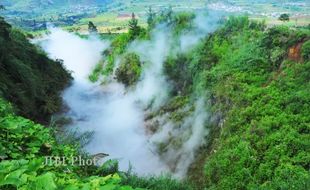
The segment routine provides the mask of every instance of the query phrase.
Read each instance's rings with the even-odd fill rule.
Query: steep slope
[[[161,138],[159,143],[157,152],[165,160],[172,171],[177,171],[177,163],[186,152],[181,152],[184,145],[195,131],[194,125],[184,127],[183,123],[189,122],[185,119],[193,113],[194,106],[197,99],[202,98],[206,99],[208,103],[203,108],[209,111],[210,117],[204,124],[204,130],[209,132],[200,143],[200,148],[195,152],[197,157],[186,175],[197,184],[199,189],[207,188],[214,189],[309,189],[310,184],[309,163],[309,138],[309,117],[310,113],[309,100],[310,85],[309,60],[309,45],[310,33],[309,28],[291,28],[280,26],[267,29],[264,24],[251,21],[246,17],[235,18],[231,17],[213,33],[204,38],[192,48],[184,52],[176,52],[170,49],[163,66],[164,75],[169,79],[168,83],[172,85],[169,94],[169,100],[156,111],[148,110],[145,119],[147,128],[150,134],[160,133],[161,137],[166,135],[160,131],[167,133],[166,138]],[[118,80],[127,84],[129,73],[142,73],[147,64],[139,66],[142,71],[136,72],[136,67],[126,69],[126,65],[135,65],[136,60],[114,61],[126,56],[137,43],[133,40],[149,40],[151,33],[143,31],[137,35],[127,34],[120,35],[112,42],[111,49],[106,52],[107,60],[103,65],[98,65],[90,79],[97,80],[102,73],[108,81],[115,73]],[[158,20],[166,22],[173,34],[172,40],[179,39],[183,32],[192,31],[192,20],[185,16],[170,15]],[[175,160],[167,156],[172,152],[177,155]],[[135,78],[142,81],[145,74]],[[136,88],[137,81],[128,88]],[[192,131],[188,132],[191,127]]]
[[[188,84],[185,88],[181,85],[176,86],[176,90],[187,94],[188,89],[198,89],[202,92],[207,91],[207,97],[210,101],[213,118],[217,122],[205,125],[210,129],[210,134],[206,139],[210,142],[197,153],[205,158],[196,161],[190,171],[190,177],[205,187],[212,189],[308,189],[310,178],[309,169],[309,121],[310,108],[309,104],[310,80],[308,50],[310,35],[309,29],[290,29],[286,27],[275,27],[266,30],[262,24],[251,22],[246,18],[230,18],[225,25],[203,41],[200,46],[188,55],[179,56],[175,59],[169,61],[170,67],[168,75],[177,84]],[[299,52],[298,59],[292,59],[290,52],[294,46],[301,46],[302,52]],[[196,173],[204,166],[204,171]]]
[[[13,28],[5,22],[3,18],[0,18],[0,95],[8,100],[12,102],[18,113],[28,118],[41,123],[47,123],[51,114],[59,111],[62,103],[60,95],[61,91],[69,84],[71,77],[69,73],[62,66],[61,61],[54,61],[50,59],[40,50],[35,46],[28,42],[24,34]]]
[[[9,104],[0,98],[0,148],[1,152],[0,159],[0,188],[4,190],[17,189],[44,189],[48,190],[65,189],[113,189],[132,190],[131,186],[120,185],[121,179],[119,175],[115,173],[109,173],[109,168],[105,164],[101,169],[94,166],[79,166],[78,163],[72,164],[69,160],[75,156],[79,156],[77,147],[70,145],[58,144],[53,136],[51,129],[38,125],[27,119],[15,115],[12,110]],[[53,162],[56,157],[66,157],[66,165]],[[46,162],[49,157],[52,161]],[[97,176],[89,176],[91,174]]]
[[[220,30],[204,42],[203,52],[207,53],[207,61],[199,83],[211,92],[210,97],[213,101],[212,109],[220,116],[220,123],[214,130],[220,130],[218,137],[213,139],[213,144],[209,147],[211,151],[206,159],[205,172],[205,183],[208,188],[217,189],[308,189],[310,177],[309,172],[309,138],[309,119],[310,109],[309,104],[310,80],[308,50],[310,35],[309,29],[292,29],[285,27],[275,27],[266,30],[245,19],[230,19],[224,28]],[[290,55],[290,50],[297,45],[302,47],[298,57],[304,54],[303,58],[293,59]]]
[[[100,189],[123,190],[144,190],[142,189],[167,190],[189,190],[193,189],[189,185],[181,183],[173,179],[164,176],[154,177],[139,177],[130,171],[126,172],[118,171],[118,165],[116,160],[109,160],[99,167],[93,164],[89,165],[88,164],[82,165],[79,163],[89,160],[95,159],[87,155],[80,151],[80,147],[76,143],[79,139],[75,139],[71,136],[55,137],[54,129],[45,127],[35,123],[32,121],[16,115],[13,111],[12,106],[0,97],[0,190],[11,190],[15,189],[28,190],[36,189],[49,190],[74,190],[83,189],[87,190]],[[71,138],[72,143],[69,144],[59,143],[59,139],[67,141]],[[58,162],[64,158],[65,161]]]
[[[267,29],[264,24],[250,21],[247,17],[229,18],[214,32],[198,39],[196,44],[189,44],[181,51],[172,48],[181,47],[184,33],[187,39],[197,32],[193,25],[194,16],[190,14],[176,14],[169,13],[160,17],[157,22],[164,22],[169,30],[163,30],[170,35],[155,35],[155,41],[150,31],[134,26],[128,34],[121,34],[112,41],[110,50],[105,51],[105,62],[98,65],[90,77],[93,81],[103,78],[105,82],[112,80],[115,74],[118,81],[124,83],[128,91],[135,89],[146,76],[153,75],[150,71],[155,71],[155,84],[165,76],[169,85],[168,100],[154,108],[156,97],[145,108],[145,127],[149,135],[159,133],[156,152],[167,164],[172,172],[186,174],[188,178],[196,184],[195,188],[164,178],[140,178],[130,173],[117,172],[117,163],[111,161],[99,168],[94,167],[58,166],[41,166],[45,155],[63,156],[78,155],[78,149],[70,145],[58,144],[51,131],[26,119],[16,116],[8,104],[0,98],[0,137],[1,159],[6,160],[0,163],[0,187],[7,189],[21,188],[30,189],[47,187],[51,189],[76,189],[80,188],[91,189],[99,188],[124,189],[142,188],[153,189],[271,189],[309,189],[310,183],[309,165],[310,161],[309,127],[310,119],[309,95],[310,91],[309,28],[299,28],[275,27]],[[4,88],[7,83],[13,85],[14,73],[22,72],[16,80],[29,87],[35,86],[31,81],[32,77],[23,74],[23,66],[9,70],[2,70],[5,82],[1,83],[4,96],[11,88]],[[9,26],[4,22],[1,26],[2,43],[11,44],[13,34]],[[152,60],[144,60],[146,53],[158,51]],[[158,57],[162,58],[158,68],[148,62],[156,62]],[[12,64],[5,56],[11,52],[0,54],[11,65],[15,66],[20,64]],[[27,98],[30,88],[22,87]],[[133,49],[134,45],[139,46],[142,53]],[[11,68],[1,61],[1,68]],[[195,158],[188,172],[186,166]],[[168,46],[170,51],[164,51],[167,55],[160,55]],[[165,85],[161,85],[158,91],[163,91]],[[1,46],[1,51],[5,52],[6,46]],[[200,103],[202,98],[207,103]],[[39,72],[47,72],[47,68]],[[170,40],[174,43],[171,47]],[[45,85],[54,84],[50,82]]]
[[[130,171],[126,172],[118,171],[118,162],[115,160],[109,160],[99,167],[95,165],[93,156],[88,155],[82,151],[79,142],[80,138],[70,134],[58,133],[58,126],[54,123],[49,123],[49,127],[45,127],[19,115],[25,115],[30,118],[46,123],[50,115],[56,111],[61,105],[60,91],[67,85],[71,78],[67,71],[62,66],[61,61],[56,62],[51,60],[33,45],[29,43],[22,33],[14,29],[1,18],[0,27],[0,61],[0,85],[1,89],[0,104],[0,189],[7,190],[19,189],[23,190],[38,189],[54,190],[101,189],[128,190],[138,189],[175,190],[173,189],[185,190],[192,189],[189,185],[181,183],[175,180],[165,176],[155,177],[139,177]],[[92,160],[92,164],[80,164],[88,160]],[[50,106],[55,109],[43,109]],[[65,157],[65,161],[58,162]],[[80,158],[81,162],[75,160]]]

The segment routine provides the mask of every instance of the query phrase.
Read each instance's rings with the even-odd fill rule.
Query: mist
[[[100,60],[102,51],[109,47],[109,42],[100,41],[96,36],[89,39],[84,39],[59,29],[51,29],[50,33],[46,38],[42,46],[51,58],[56,59],[62,59],[66,67],[73,72],[74,80],[72,86],[65,90],[63,94],[63,98],[70,111],[65,114],[74,121],[67,128],[68,130],[73,129],[78,129],[81,133],[89,131],[93,132],[92,140],[84,148],[89,154],[104,153],[110,154],[108,159],[119,159],[120,170],[128,170],[130,163],[137,174],[154,174],[166,171],[164,164],[160,162],[159,158],[152,152],[153,146],[147,142],[144,129],[143,109],[136,103],[137,99],[133,94],[126,94],[125,90],[123,85],[116,82],[112,82],[106,85],[93,84],[88,81],[88,76],[94,67]]]
[[[169,30],[164,26],[159,26],[152,32],[150,41],[135,41],[130,44],[127,51],[136,53],[140,57],[140,61],[145,64],[143,69],[141,78],[136,86],[134,91],[129,94],[135,97],[137,101],[141,101],[144,106],[145,107],[149,106],[150,103],[153,103],[150,105],[153,111],[157,109],[165,103],[168,97],[170,86],[163,72],[163,66],[165,59],[168,55],[170,49],[171,43],[169,39]]]
[[[199,97],[193,97],[195,104],[185,106],[182,110],[189,110],[190,106],[194,108],[190,115],[182,119],[182,124],[177,124],[170,120],[167,114],[155,117],[150,121],[145,120],[146,113],[157,111],[169,100],[171,85],[163,71],[163,65],[169,53],[185,52],[193,48],[200,40],[217,27],[218,15],[214,14],[205,15],[199,14],[195,17],[193,30],[181,35],[175,42],[170,28],[164,24],[159,25],[152,31],[150,40],[135,40],[128,45],[126,52],[132,52],[138,54],[143,65],[143,69],[140,79],[134,87],[128,88],[116,81],[112,76],[108,76],[109,80],[103,84],[90,82],[88,78],[96,64],[100,61],[105,61],[101,53],[109,47],[110,42],[100,40],[95,36],[91,36],[88,40],[62,30],[52,28],[41,45],[52,59],[62,59],[68,70],[72,71],[74,79],[73,84],[63,92],[63,100],[70,110],[64,114],[72,119],[72,123],[65,128],[69,130],[77,130],[81,133],[86,132],[94,132],[89,142],[84,148],[89,154],[105,153],[110,155],[107,159],[117,159],[121,170],[127,170],[131,165],[134,171],[141,175],[153,174],[170,173],[179,178],[185,177],[188,169],[194,160],[197,151],[205,142],[208,131],[205,126],[210,119],[207,109],[207,100]],[[146,122],[158,123],[158,131],[154,134],[150,134],[146,127]],[[158,150],[158,143],[167,143],[167,150],[161,154]],[[180,142],[176,148],[170,141],[171,137]],[[120,56],[115,61],[114,72],[119,65]],[[175,49],[176,43],[180,45],[179,49]]]
[[[49,54],[50,58],[55,59],[62,59],[67,69],[73,72],[72,74],[75,80],[80,82],[83,81],[87,81],[87,77],[91,72],[93,68],[101,58],[101,52],[109,46],[109,42],[103,42],[99,40],[96,36],[91,36],[88,40],[82,39],[78,36],[71,34],[60,29],[54,28],[50,28],[50,34],[44,38],[46,41],[42,45],[45,51]]]
[[[170,120],[168,113],[161,116],[158,116],[149,121],[151,123],[157,123],[160,127],[158,131],[151,136],[150,140],[155,146],[164,142],[165,146],[164,151],[160,153],[161,160],[165,162],[174,176],[178,178],[182,178],[186,177],[188,169],[193,162],[196,154],[199,148],[206,143],[205,140],[209,132],[205,125],[207,123],[211,121],[211,117],[206,110],[207,105],[205,100],[202,98],[195,100],[194,108],[193,112],[186,117],[182,119],[179,123],[175,123]],[[190,110],[190,106],[188,105],[181,111],[186,111]]]
[[[202,11],[195,13],[195,17],[193,23],[193,29],[188,32],[182,34],[179,40],[180,46],[178,51],[185,52],[192,49],[198,42],[208,34],[214,31],[218,28],[220,19],[223,15],[223,12],[213,11],[208,11],[207,13],[203,11]]]

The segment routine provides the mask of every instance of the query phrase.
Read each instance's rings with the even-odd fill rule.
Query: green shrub
[[[307,41],[303,44],[301,54],[303,58],[305,61],[309,61],[310,59],[310,40]]]
[[[140,78],[141,70],[141,64],[140,59],[138,55],[133,53],[129,53],[125,55],[124,56],[121,60],[120,64],[116,70],[115,73],[117,81],[118,81],[128,86],[134,85],[138,80]]]
[[[289,47],[296,44],[308,34],[304,31],[297,31],[284,27],[275,27],[267,30],[267,32],[244,28],[226,39],[228,44],[226,53],[222,52],[217,62],[202,75],[207,81],[205,85],[211,92],[214,99],[213,110],[221,110],[225,120],[219,137],[213,145],[214,147],[205,164],[205,174],[206,188],[215,189],[308,189],[310,185],[310,176],[307,165],[309,154],[307,150],[309,146],[306,126],[308,125],[309,120],[307,116],[310,112],[307,93],[310,89],[309,80],[309,62],[300,64],[286,60],[286,53]],[[214,43],[211,36],[207,43]],[[228,31],[230,29],[222,29]]]

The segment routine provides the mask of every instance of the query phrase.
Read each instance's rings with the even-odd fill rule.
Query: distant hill
[[[46,8],[50,8],[62,6],[82,5],[102,5],[111,2],[111,0],[5,0],[1,3],[4,5],[9,9],[13,9],[17,10],[17,9],[21,10]]]

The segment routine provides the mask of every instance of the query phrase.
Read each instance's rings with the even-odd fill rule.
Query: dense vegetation
[[[190,186],[181,183],[167,176],[157,177],[139,177],[134,173],[130,171],[124,172],[118,171],[118,162],[115,160],[109,160],[99,167],[92,164],[82,166],[77,163],[72,164],[72,159],[80,156],[83,160],[92,159],[92,157],[83,152],[81,148],[81,141],[83,137],[72,134],[63,133],[58,124],[54,122],[50,122],[47,128],[30,120],[18,115],[24,115],[32,119],[46,123],[51,113],[55,113],[61,106],[61,102],[60,91],[67,85],[71,78],[69,73],[62,66],[61,61],[55,62],[47,58],[47,56],[33,45],[29,43],[24,35],[20,32],[14,29],[1,18],[0,28],[1,56],[1,67],[0,126],[0,189],[10,190],[17,189],[21,189],[28,190],[32,189],[61,190],[73,190],[82,189],[86,190],[101,189],[127,190],[138,189],[156,189],[160,190],[164,189],[171,190],[176,189],[185,190],[190,189]],[[56,163],[57,158],[62,159],[62,157],[66,157],[65,164]],[[55,106],[56,108],[46,112],[43,108],[46,106]],[[38,100],[50,100],[49,104],[44,104]],[[48,160],[51,156],[53,163]]]
[[[10,104],[5,99],[0,98],[0,147],[1,151],[0,176],[0,188],[7,189],[78,189],[132,189],[136,188],[157,189],[283,189],[310,189],[310,136],[309,132],[310,122],[310,62],[309,55],[310,33],[309,28],[290,28],[281,26],[268,28],[262,23],[250,21],[247,17],[231,17],[213,33],[202,39],[193,50],[169,55],[164,64],[164,72],[173,86],[168,103],[159,110],[149,115],[150,118],[169,112],[172,122],[181,122],[191,110],[180,109],[194,104],[195,99],[202,96],[210,101],[208,108],[214,119],[205,126],[210,132],[206,139],[207,144],[199,149],[196,160],[192,165],[187,175],[195,184],[194,188],[165,177],[154,177],[140,178],[130,172],[119,172],[116,161],[110,160],[98,168],[93,166],[85,167],[66,165],[44,165],[44,156],[68,156],[82,154],[75,143],[66,144],[56,140],[54,128],[45,128],[15,114]],[[44,107],[48,107],[45,117],[58,110],[60,105],[59,92],[71,78],[60,64],[47,59],[45,55],[28,42],[21,33],[13,29],[2,20],[0,27],[1,56],[1,94],[17,108],[17,113],[38,121],[42,121],[41,114]],[[126,48],[130,42],[136,39],[149,39],[151,29],[159,22],[166,22],[176,39],[184,32],[191,29],[194,15],[184,13],[176,15],[169,11],[153,20],[149,29],[138,28],[136,23],[131,23],[131,32],[114,37],[111,48],[104,53],[106,61],[98,65],[90,77],[92,81],[98,80],[101,75],[110,77],[115,70],[116,79],[128,86],[132,86],[139,80],[143,65],[136,54],[128,53]],[[119,64],[115,65],[117,56],[123,57]],[[159,148],[163,153],[167,144],[161,144]],[[57,108],[49,109],[50,105],[57,105]],[[44,103],[39,100],[50,100]]]
[[[210,157],[206,159],[205,171],[206,175],[206,185],[212,189],[308,189],[310,184],[309,165],[310,161],[309,120],[310,107],[309,103],[310,81],[309,75],[310,60],[306,57],[303,61],[300,54],[305,54],[306,48],[310,35],[309,30],[295,30],[284,27],[277,27],[266,30],[249,22],[245,17],[237,20],[231,19],[231,22],[227,22],[225,27],[217,32],[205,42],[206,50],[211,53],[210,58],[214,57],[215,61],[207,63],[209,68],[204,70],[202,75],[205,87],[211,91],[211,96],[214,100],[213,109],[223,114],[223,123],[220,136],[214,140],[213,149]],[[303,52],[298,52],[297,60],[290,56],[289,49],[300,43],[303,47]]]
[[[152,113],[149,117],[160,114],[169,113],[173,122],[179,122],[189,113],[181,113],[179,108],[192,104],[193,97],[204,96],[211,101],[211,111],[215,121],[205,125],[211,131],[207,139],[208,144],[201,148],[197,154],[198,158],[191,168],[188,175],[200,188],[221,189],[309,189],[310,185],[309,162],[310,152],[309,117],[310,112],[309,97],[310,90],[309,55],[310,32],[308,28],[292,29],[283,26],[279,26],[266,29],[264,23],[253,22],[246,17],[235,18],[231,17],[218,30],[201,41],[193,50],[186,53],[172,54],[167,59],[164,65],[164,71],[173,86],[169,103],[156,113]],[[171,27],[175,36],[191,27],[192,15],[180,14],[158,17],[157,22],[165,21]],[[112,57],[126,53],[126,46],[130,41],[130,33],[120,35],[114,39],[108,55]],[[141,33],[134,38],[146,39],[150,38],[148,33]],[[125,72],[117,72],[118,78],[125,78],[129,76]],[[127,59],[127,65],[135,64],[136,60]],[[103,69],[102,74],[107,75],[108,71]],[[119,68],[125,70],[125,65]],[[156,131],[156,125],[152,130]],[[167,146],[161,144],[161,148]],[[111,66],[110,72],[114,71]],[[129,84],[123,79],[124,83]]]
[[[116,70],[115,74],[118,81],[121,82],[127,86],[129,85],[133,85],[136,81],[137,82],[140,76],[141,72],[141,65],[140,61],[139,56],[133,53],[128,53],[130,54],[127,54],[123,57],[119,66]]]
[[[205,91],[209,92],[207,96],[212,102],[212,111],[215,116],[219,116],[218,124],[210,128],[214,131],[219,131],[208,137],[212,140],[205,149],[198,153],[204,155],[204,151],[209,152],[205,157],[204,176],[198,183],[212,189],[308,189],[310,185],[309,160],[310,141],[309,128],[310,99],[308,95],[310,91],[309,70],[310,65],[308,47],[310,36],[310,31],[306,29],[295,30],[283,26],[266,29],[262,23],[251,22],[245,17],[239,18],[230,18],[224,26],[208,37],[193,51],[185,55],[180,55],[176,58],[168,61],[166,67],[167,74],[174,82],[176,90],[181,91],[185,94],[197,90],[201,93]],[[298,57],[291,57],[289,51],[295,51]],[[297,49],[298,45],[302,46],[301,51]],[[192,176],[198,171],[192,170]]]
[[[51,114],[59,111],[62,105],[62,101],[60,95],[61,91],[68,85],[71,79],[70,75],[63,67],[60,61],[55,61],[48,59],[44,52],[28,42],[28,41],[23,33],[13,28],[0,17],[0,96],[2,96],[12,103],[18,114],[41,123],[47,123]]]
[[[142,178],[129,171],[124,173],[118,171],[117,161],[111,160],[99,167],[92,165],[79,166],[78,163],[72,165],[70,161],[71,157],[82,155],[83,159],[90,159],[89,155],[79,152],[80,146],[74,143],[77,139],[71,136],[65,136],[55,139],[55,128],[46,128],[20,116],[14,115],[11,105],[2,99],[0,99],[0,170],[0,188],[9,190],[14,189],[21,189],[28,190],[32,189],[57,190],[72,190],[83,189],[87,190],[100,189],[126,190],[139,189],[155,189],[160,190],[164,189],[171,190],[177,189],[184,190],[190,189],[190,187],[180,183],[168,177],[148,177]],[[55,156],[53,160],[54,162],[56,157],[67,157],[66,165],[47,162],[46,160],[48,156]],[[72,138],[70,145],[62,142],[68,142],[67,138]]]

